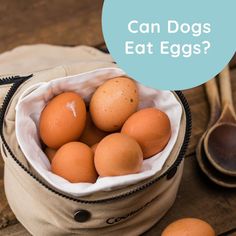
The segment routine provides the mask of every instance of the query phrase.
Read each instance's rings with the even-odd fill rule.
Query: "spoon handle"
[[[221,71],[219,75],[220,81],[221,98],[222,106],[225,107],[226,105],[229,106],[232,111],[234,111],[233,101],[232,97],[232,93],[230,77],[230,73],[228,65]]]
[[[209,127],[213,125],[217,121],[220,116],[221,110],[221,106],[220,101],[219,94],[215,78],[214,78],[205,83],[205,89],[207,94],[208,100],[210,107],[210,120],[208,125]]]

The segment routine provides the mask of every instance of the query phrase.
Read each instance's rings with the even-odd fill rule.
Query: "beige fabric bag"
[[[0,56],[0,64],[5,63],[5,68],[0,73],[5,75],[10,73],[22,75],[33,73],[31,78],[18,78],[8,93],[3,103],[0,119],[1,151],[5,164],[4,178],[6,195],[10,205],[17,218],[31,234],[38,236],[67,235],[139,235],[147,230],[163,217],[174,202],[183,171],[183,158],[189,140],[191,123],[190,112],[186,101],[180,92],[174,93],[183,108],[183,112],[180,129],[177,141],[161,172],[150,178],[137,184],[118,190],[107,192],[100,192],[89,196],[77,198],[55,190],[30,168],[17,143],[15,132],[15,106],[20,95],[30,86],[36,83],[54,79],[106,67],[115,67],[110,56],[92,48],[86,47],[65,48],[56,46],[42,45],[22,47]],[[1,85],[0,90],[1,100],[5,96],[8,85]],[[17,64],[17,59],[23,62]]]

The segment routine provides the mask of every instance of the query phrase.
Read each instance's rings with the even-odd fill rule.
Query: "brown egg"
[[[84,144],[80,142],[71,142],[62,146],[56,153],[52,161],[51,168],[53,173],[60,176],[64,178],[72,183],[92,183],[96,182],[97,177],[97,173],[95,169],[94,162],[93,152],[91,148]]]
[[[107,81],[96,90],[91,99],[90,106],[90,111],[93,121],[98,128],[102,130],[110,132],[119,130],[122,126],[128,117],[136,111],[138,106],[139,101],[138,94],[138,90],[136,84],[133,80],[126,77],[118,77]]]
[[[85,104],[82,98],[77,94],[73,92],[65,92],[55,97],[48,103],[44,109],[41,114],[40,120],[39,127],[40,136],[43,142],[49,147],[56,149],[66,143],[73,141],[78,140],[78,139],[82,133],[85,126],[86,116],[86,109]]]
[[[45,151],[45,153],[49,160],[51,162],[57,151],[57,150],[47,147],[46,146],[44,153]]]
[[[97,128],[94,124],[92,120],[89,112],[87,112],[86,123],[85,128],[81,136],[79,141],[80,141],[88,145],[89,146],[91,146],[101,141],[108,133],[101,130]]]
[[[170,121],[167,115],[163,112],[155,108],[146,108],[135,113],[126,121],[122,128],[121,132],[128,135],[136,140],[140,145],[142,149],[143,153],[145,159],[150,157],[158,153],[164,149],[168,142],[171,136],[171,126]]]
[[[95,166],[97,171],[100,176],[115,176],[132,174],[140,172],[142,166],[143,158],[142,150],[136,141],[128,136],[124,134],[119,133],[115,133],[105,137],[98,145],[96,149],[94,160],[95,160]]]
[[[92,144],[91,148],[94,152],[94,154],[96,150],[99,143],[97,143],[93,145]]]
[[[172,223],[162,232],[161,236],[216,236],[216,234],[213,228],[206,222],[199,219],[191,218],[184,218],[186,219],[181,219],[176,221]]]

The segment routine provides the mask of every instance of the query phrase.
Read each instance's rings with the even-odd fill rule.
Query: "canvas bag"
[[[99,68],[110,67],[115,67],[110,56],[92,48],[84,47],[69,48],[73,53],[68,52],[66,61],[64,52],[63,59],[68,63],[61,66],[57,66],[58,59],[48,58],[47,67],[56,66],[55,68],[45,70],[41,67],[39,62],[30,64],[30,59],[38,50],[45,51],[47,56],[50,50],[59,53],[63,53],[64,48],[45,45],[37,45],[15,53],[19,58],[22,51],[28,51],[28,55],[24,57],[28,60],[27,68],[22,65],[21,68],[15,66],[13,70],[15,74],[25,75],[33,72],[33,77],[29,79],[25,78],[15,83],[13,90],[16,90],[13,96],[8,96],[10,101],[4,114],[4,122],[1,128],[1,152],[5,162],[5,175],[4,177],[6,194],[11,207],[19,221],[34,235],[119,235],[123,234],[132,235],[139,235],[148,229],[160,219],[164,215],[174,202],[182,174],[183,166],[183,157],[189,138],[190,120],[190,116],[186,102],[180,93],[175,94],[177,98],[183,106],[183,113],[181,121],[181,126],[177,141],[170,155],[161,172],[157,175],[140,183],[122,189],[109,192],[100,192],[89,196],[77,198],[61,193],[50,186],[36,173],[31,170],[22,152],[17,144],[14,127],[15,112],[14,108],[20,95],[30,86],[39,82],[48,81],[64,76],[77,74]],[[6,91],[9,86],[3,85],[0,90],[1,98],[5,95]]]

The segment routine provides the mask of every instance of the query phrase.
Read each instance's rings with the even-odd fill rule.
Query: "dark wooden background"
[[[22,44],[27,44],[44,43],[69,46],[83,44],[101,48],[105,48],[101,27],[101,18],[102,0],[52,0],[48,1],[44,0],[13,0],[9,1],[5,0],[0,0],[0,53],[11,49]],[[196,217],[208,221],[215,229],[218,234],[227,235],[231,236],[236,235],[236,190],[227,190],[216,186],[212,183],[203,175],[199,169],[196,161],[195,152],[196,145],[206,126],[209,116],[209,109],[204,90],[204,86],[199,86],[193,89],[183,91],[188,100],[192,111],[193,125],[192,137],[186,158],[184,174],[178,195],[175,204],[163,219],[145,234],[152,236],[160,235],[161,231],[171,222],[177,219],[185,217]],[[8,235],[21,236],[29,235],[27,232],[15,218],[8,207],[3,194],[3,164],[0,160],[0,214],[7,227],[0,229],[0,235]],[[236,105],[236,59],[231,61],[231,72],[234,101]]]

